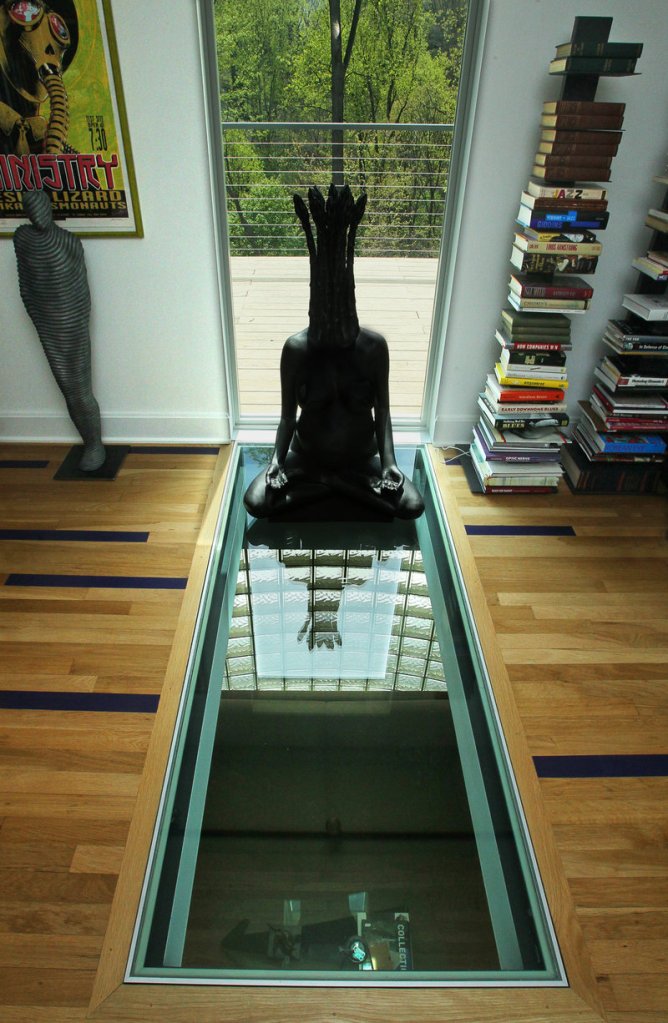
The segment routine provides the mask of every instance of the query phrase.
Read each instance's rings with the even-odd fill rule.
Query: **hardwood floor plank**
[[[668,937],[668,885],[663,878],[640,878],[619,879],[575,878],[569,880],[570,886],[579,909],[593,910],[601,915],[596,925],[601,929],[601,936],[605,937],[610,926],[625,925],[628,921],[629,931],[626,936],[633,934],[639,937],[656,937],[655,931],[658,926],[661,937]],[[638,913],[631,921],[630,913]]]
[[[665,994],[666,988],[665,973],[659,974],[653,972],[644,974],[635,974],[617,973],[609,978],[615,998],[615,1006],[617,1010],[634,1013],[650,1011],[666,1013],[666,1001]]]
[[[34,796],[76,796],[80,795],[89,796],[112,792],[116,798],[131,800],[136,796],[138,785],[138,775],[125,772],[115,774],[108,771],[84,772],[71,770],[59,771],[43,770],[39,768],[27,768],[9,767],[2,770],[2,787],[16,794],[26,795],[27,800]]]
[[[0,902],[0,934],[55,935],[82,935],[103,936],[107,925],[109,914],[109,903],[65,902],[61,903],[44,901],[43,902],[17,901],[3,898]],[[0,994],[0,1006],[3,998]],[[49,992],[45,992],[47,1000]]]
[[[76,749],[53,749],[45,748],[27,750],[22,748],[14,748],[0,752],[0,771],[3,767],[40,769],[49,771],[102,772],[116,774],[125,772],[141,776],[144,758],[142,752],[113,751],[107,750],[102,757],[98,748],[87,751]]]
[[[86,873],[118,875],[121,865],[125,846],[83,845],[78,845],[74,851],[74,855],[69,869],[73,873]]]
[[[71,794],[44,796],[32,796],[28,798],[23,794],[0,791],[0,815],[14,816],[21,812],[27,817],[45,818],[51,813],[59,816],[88,819],[97,819],[102,813],[111,820],[130,821],[136,800],[132,797],[120,797],[112,795],[96,795],[84,796]]]
[[[94,973],[92,967],[88,970],[35,969],[30,966],[20,967],[19,966],[0,967],[0,988],[3,1004],[11,1006],[27,1006],[44,1002],[48,991],[48,1006],[63,1007],[84,1007],[88,1004]]]
[[[29,961],[31,969],[38,971],[49,970],[78,971],[82,970],[88,973],[95,968],[99,957],[101,945],[101,937],[92,935],[62,935],[8,934],[4,933],[0,946],[0,968],[25,968]]]
[[[70,1006],[63,1007],[51,1005],[47,1006],[34,1004],[20,1006],[2,1005],[3,1023],[79,1023],[88,1017],[87,1009],[82,1006],[78,1007]]]
[[[0,870],[41,870],[50,872],[69,871],[75,849],[74,845],[50,841],[50,836],[40,841],[26,842],[6,841],[3,828],[0,832]]]
[[[8,816],[4,818],[0,836],[2,842],[35,842],[47,835],[50,841],[67,843],[73,848],[80,844],[100,846],[106,845],[115,846],[124,844],[128,826],[127,822],[104,819],[72,819],[53,816],[41,818],[37,817],[25,818],[21,815],[14,817]]]
[[[668,940],[643,940],[619,939],[617,940],[593,940],[589,944],[595,966],[599,972],[627,975],[636,974],[656,974],[664,976],[668,974]]]
[[[525,728],[532,756],[556,754],[561,756],[583,754],[634,754],[640,752],[647,754],[663,754],[666,750],[666,725],[668,718],[657,715],[646,718],[627,719],[622,722],[615,716],[593,715],[583,720],[581,715],[557,718],[545,714],[542,718],[532,717],[526,719]],[[636,808],[631,806],[630,813]]]

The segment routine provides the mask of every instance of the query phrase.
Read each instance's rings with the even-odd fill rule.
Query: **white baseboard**
[[[230,429],[229,418],[224,415],[213,416],[180,414],[176,415],[109,414],[102,412],[102,440],[107,443],[227,443],[230,439]],[[51,413],[34,414],[17,412],[0,416],[0,440],[8,442],[68,443],[77,441],[79,437],[67,414]]]

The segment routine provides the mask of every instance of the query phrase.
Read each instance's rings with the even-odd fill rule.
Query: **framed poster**
[[[55,217],[67,228],[81,234],[142,236],[142,228],[115,42],[110,0],[0,0],[0,235],[13,234],[19,220],[24,220],[21,192],[41,187],[50,194]]]

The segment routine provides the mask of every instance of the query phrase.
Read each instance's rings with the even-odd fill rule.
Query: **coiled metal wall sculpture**
[[[65,398],[69,415],[85,443],[79,469],[92,472],[105,462],[105,450],[101,440],[100,410],[92,389],[91,350],[89,323],[91,303],[82,244],[78,238],[54,223],[50,199],[43,190],[23,193],[23,206],[32,224],[19,226],[14,235],[14,245],[17,259],[20,293],[26,308],[36,328],[53,374]]]

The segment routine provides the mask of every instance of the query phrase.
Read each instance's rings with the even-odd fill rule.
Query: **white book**
[[[629,310],[645,320],[656,321],[661,321],[668,320],[668,295],[634,294],[624,294],[622,304]]]

